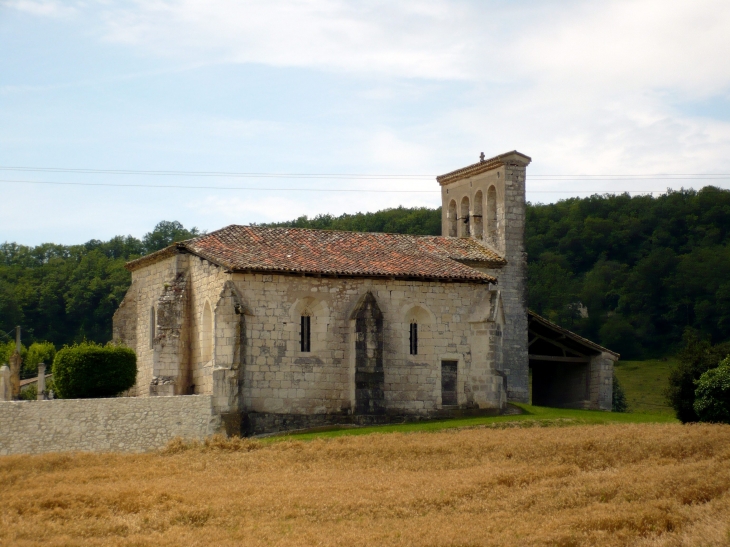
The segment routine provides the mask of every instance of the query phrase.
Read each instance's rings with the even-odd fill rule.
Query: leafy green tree
[[[5,332],[9,331],[14,327],[23,323],[23,315],[21,306],[18,301],[11,284],[0,278],[0,332]]]
[[[720,362],[719,366],[711,369],[702,374],[696,383],[694,409],[700,421],[720,423],[730,423],[730,357]]]
[[[22,326],[24,343],[48,339],[58,345],[88,340],[104,342],[111,338],[112,317],[131,282],[131,275],[124,267],[125,263],[146,253],[145,243],[131,236],[117,236],[108,241],[91,240],[84,244],[68,246],[47,243],[31,247],[6,242],[0,245],[0,331],[8,331],[18,324]],[[159,223],[157,232],[149,234],[148,243],[164,245],[163,238],[184,239],[198,233],[197,229],[187,230],[178,222]]]
[[[577,306],[579,301],[577,292],[579,287],[572,273],[564,268],[558,262],[547,261],[528,264],[528,300],[531,308],[537,313],[556,323],[563,325],[569,328],[573,326],[578,317]]]
[[[677,418],[684,423],[695,422],[700,419],[695,409],[696,383],[705,372],[718,366],[718,364],[730,354],[730,343],[712,345],[707,337],[700,336],[696,330],[688,329],[684,336],[685,346],[679,354],[679,361],[677,366],[671,371],[669,379],[669,386],[667,390],[667,398],[670,404],[674,408]]]
[[[622,357],[628,359],[641,357],[642,353],[640,342],[638,338],[636,329],[624,316],[617,314],[612,314],[607,317],[601,326],[599,332],[599,337],[602,345],[620,353]]]
[[[284,227],[350,231],[398,233],[417,235],[441,235],[441,208],[433,209],[422,207],[407,208],[399,207],[370,213],[345,214],[338,216],[328,215],[319,215],[313,218],[302,216],[293,221],[265,224],[270,227]]]
[[[23,369],[29,374],[37,373],[39,363],[45,363],[47,367],[46,371],[50,371],[52,365],[56,354],[56,349],[53,343],[44,341],[42,342],[33,342],[28,349],[27,356],[23,364]]]
[[[160,221],[151,232],[144,235],[143,242],[144,249],[147,254],[164,248],[175,242],[183,241],[200,235],[200,231],[195,227],[189,230],[184,228],[180,222],[176,221]]]
[[[135,383],[137,371],[136,356],[133,350],[126,347],[109,344],[105,346],[87,342],[76,345],[63,347],[56,355],[52,369],[55,389],[61,398],[89,398],[112,397],[132,387]]]
[[[16,350],[16,345],[15,341],[11,340],[7,340],[6,342],[0,344],[0,365],[4,364],[8,364],[10,358]],[[24,344],[21,344],[21,349],[20,353],[24,363],[27,358],[27,354],[28,350]]]

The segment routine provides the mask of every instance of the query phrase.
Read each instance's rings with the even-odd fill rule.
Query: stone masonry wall
[[[144,397],[150,395],[150,384],[154,375],[155,351],[160,373],[174,367],[175,361],[189,373],[178,375],[176,379],[175,393],[212,394],[213,358],[205,359],[201,351],[201,319],[206,301],[214,312],[226,279],[231,278],[220,268],[194,256],[182,254],[165,259],[133,272],[132,276],[133,282],[125,297],[123,305],[114,315],[114,339],[129,345],[136,351],[138,368],[137,381],[131,394]],[[180,273],[187,278],[185,286],[186,298],[185,306],[166,317],[164,311],[168,306],[169,295],[180,280]],[[171,331],[177,331],[174,341],[168,339]],[[137,313],[135,322],[130,318],[131,313]],[[151,324],[151,317],[155,317],[155,325]]]
[[[243,390],[243,410],[267,413],[296,414],[320,414],[350,411],[356,406],[355,379],[355,318],[352,314],[365,294],[371,291],[383,316],[383,358],[385,407],[388,413],[424,413],[441,408],[441,360],[457,360],[457,391],[459,405],[493,408],[500,406],[502,380],[496,373],[488,355],[489,341],[476,342],[493,331],[486,328],[480,308],[490,305],[488,286],[483,284],[451,283],[349,278],[325,278],[256,274],[233,274],[233,280],[252,315],[246,317],[246,336],[248,341]],[[305,313],[312,317],[312,352],[301,353],[299,340],[300,318]],[[408,341],[410,322],[415,313],[420,318],[418,355],[410,355]]]
[[[113,340],[122,341],[129,347],[137,349],[137,336],[138,314],[137,306],[138,302],[138,289],[133,281],[118,309],[115,311],[113,319]]]
[[[142,398],[128,397],[97,399],[0,402],[0,455],[74,451],[90,451],[141,452],[160,448],[175,437],[200,440],[218,431],[218,418],[212,411],[212,401],[210,396],[179,396],[175,397],[148,397]]]
[[[229,333],[230,344],[213,343],[212,353],[208,356],[203,354],[202,341],[203,335],[210,336],[212,340],[217,338],[220,343],[220,335],[215,331],[228,314],[223,309],[218,309],[222,296],[226,281],[232,277],[220,267],[196,256],[190,255],[189,260],[191,290],[189,306],[190,350],[190,360],[194,392],[200,394],[211,394],[213,390],[213,373],[216,361],[232,363],[234,350],[233,346],[232,333]],[[212,332],[203,333],[203,313],[206,305],[210,306],[213,316]]]
[[[508,264],[503,269],[499,278],[500,289],[504,303],[507,320],[503,335],[503,344],[504,358],[503,369],[507,379],[507,389],[510,400],[521,402],[528,402],[529,396],[528,379],[529,371],[528,348],[527,271],[527,257],[525,245],[525,167],[517,165],[506,165],[504,180],[504,244],[505,254]]]
[[[153,375],[153,341],[156,335],[156,325],[151,325],[151,309],[155,311],[155,320],[157,316],[158,300],[164,294],[165,284],[170,284],[174,279],[177,272],[179,257],[174,256],[133,272],[132,277],[132,284],[126,294],[123,302],[124,306],[115,312],[113,332],[115,341],[124,343],[135,350],[137,357],[138,372],[136,385],[130,394],[143,397],[150,395],[150,385]],[[137,318],[133,329],[126,309],[136,311]],[[129,333],[134,331],[134,337]]]
[[[180,364],[188,360],[190,386],[178,386],[180,393],[213,394],[215,407],[221,414],[241,412],[292,414],[312,414],[353,413],[356,406],[356,319],[353,313],[364,295],[371,292],[383,314],[384,405],[387,413],[425,414],[441,408],[441,360],[457,361],[457,393],[459,406],[474,408],[500,408],[505,402],[503,374],[496,370],[503,326],[494,329],[491,308],[498,299],[488,285],[357,278],[324,278],[252,273],[235,275],[193,255],[178,255],[133,272],[134,290],[125,299],[136,297],[138,317],[136,333],[138,368],[137,395],[149,396],[155,352],[150,346],[150,308],[159,305],[175,279],[184,271],[188,280],[186,314],[187,344],[177,344]],[[311,352],[301,353],[299,340],[300,316],[311,316]],[[409,354],[409,331],[412,320],[418,323],[418,355]],[[164,313],[159,313],[154,347],[158,345]],[[215,341],[212,352],[204,349],[204,335]],[[204,319],[208,307],[212,310],[214,322],[206,324]]]
[[[590,408],[600,410],[612,410],[613,382],[613,370],[615,358],[604,352],[599,355],[592,358],[589,366],[590,370]]]

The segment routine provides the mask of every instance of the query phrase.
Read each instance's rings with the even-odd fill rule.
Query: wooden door
[[[457,361],[442,361],[441,381],[442,395],[442,405],[446,406],[453,405],[457,405]]]

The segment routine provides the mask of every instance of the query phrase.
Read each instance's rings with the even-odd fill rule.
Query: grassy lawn
[[[674,417],[673,409],[668,406],[663,393],[667,386],[670,371],[676,364],[676,360],[670,358],[666,360],[619,361],[615,369],[616,375],[625,392],[629,409],[632,413],[639,413]]]
[[[518,404],[525,414],[503,416],[462,418],[391,425],[351,428],[334,428],[324,431],[291,434],[274,437],[270,439],[281,439],[294,437],[299,440],[382,433],[430,432],[456,428],[491,427],[497,428],[510,427],[545,427],[598,424],[647,423],[675,423],[673,415],[641,413],[613,413],[598,411],[579,410],[552,408],[522,404]]]

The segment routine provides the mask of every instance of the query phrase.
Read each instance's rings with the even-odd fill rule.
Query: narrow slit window
[[[300,341],[300,348],[302,352],[311,352],[311,316],[301,316]]]
[[[418,330],[417,323],[410,323],[410,355],[417,355],[418,351]]]

